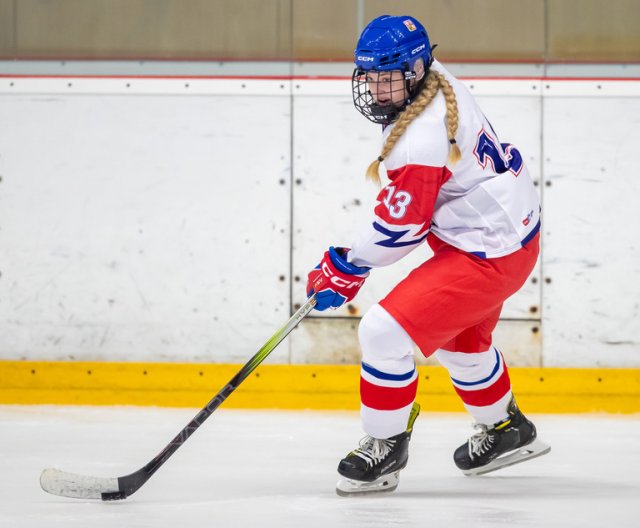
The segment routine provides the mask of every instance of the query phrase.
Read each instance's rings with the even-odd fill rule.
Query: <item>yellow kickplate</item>
[[[0,361],[0,403],[17,404],[141,405],[146,406],[203,407],[243,366],[231,364],[199,364]],[[511,368],[509,372],[513,389],[520,407],[530,413],[566,413],[585,412],[640,413],[640,369],[599,369]],[[266,364],[258,367],[224,403],[227,408],[336,409],[353,410],[359,408],[359,365],[272,365]],[[465,411],[453,388],[447,373],[442,367],[419,366],[418,398],[425,411]]]

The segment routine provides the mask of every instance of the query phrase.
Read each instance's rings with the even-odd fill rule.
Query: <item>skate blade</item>
[[[531,443],[519,449],[508,454],[493,460],[488,464],[480,467],[467,470],[463,470],[464,475],[473,476],[483,475],[505,467],[515,465],[530,459],[538,457],[548,453],[552,447],[537,439]]]
[[[398,487],[399,479],[399,471],[380,477],[374,481],[370,482],[359,481],[345,478],[339,480],[336,486],[336,492],[339,496],[346,497],[387,492],[392,492]]]

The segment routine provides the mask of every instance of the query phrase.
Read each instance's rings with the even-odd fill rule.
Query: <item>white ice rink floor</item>
[[[0,406],[0,528],[275,527],[436,527],[440,528],[517,527],[640,527],[640,416],[582,415],[532,415],[541,438],[552,445],[551,454],[483,477],[465,477],[453,466],[452,451],[472,433],[470,417],[460,414],[421,414],[412,437],[409,466],[402,472],[399,489],[392,493],[356,498],[339,498],[334,491],[337,461],[356,445],[361,435],[358,413],[218,410],[136,494],[121,502],[87,501],[50,496],[39,488],[39,474],[46,466],[101,477],[118,477],[135,471],[155,456],[196,413],[196,409],[171,409],[110,407]]]

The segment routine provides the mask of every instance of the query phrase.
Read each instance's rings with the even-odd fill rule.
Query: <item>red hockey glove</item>
[[[354,298],[368,276],[370,268],[356,266],[346,261],[345,257],[350,249],[330,247],[319,264],[308,274],[307,291],[307,297],[316,292],[316,310],[323,311],[329,308],[336,309]]]

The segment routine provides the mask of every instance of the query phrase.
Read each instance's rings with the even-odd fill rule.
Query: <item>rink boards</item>
[[[128,77],[51,75],[38,77],[0,76],[0,177],[0,245],[3,249],[0,360],[243,363],[304,299],[306,274],[329,244],[348,245],[361,224],[369,222],[377,189],[363,179],[367,164],[378,155],[380,130],[354,111],[348,78]],[[512,367],[640,367],[640,282],[629,279],[640,273],[635,214],[640,187],[632,152],[640,140],[634,120],[640,110],[640,79],[464,78],[503,140],[517,145],[531,170],[544,207],[540,261],[521,290],[505,304],[496,342]],[[355,301],[337,312],[318,314],[272,356],[275,363],[358,363],[353,325],[363,313],[430,253],[421,247],[392,267],[375,270]]]
[[[172,364],[65,362],[19,362],[1,361],[0,366],[0,403],[163,406],[178,407],[203,407],[239,371],[241,364]],[[510,373],[513,388],[520,404],[530,412],[559,413],[591,412],[640,413],[640,369],[574,369],[552,368],[511,368]],[[278,365],[266,364],[260,366],[229,398],[223,405],[231,408],[304,409],[357,409],[359,405],[359,365]],[[464,411],[461,401],[453,389],[447,373],[441,366],[419,366],[418,399],[425,410],[439,412]]]
[[[362,178],[367,165],[379,152],[379,131],[353,110],[348,79],[276,78],[166,78],[66,76],[0,76],[0,165],[0,245],[3,249],[0,306],[0,403],[80,403],[200,406],[211,398],[304,298],[305,274],[328,244],[346,244],[358,225],[368,220],[377,190]],[[464,79],[503,138],[519,146],[535,179],[543,205],[542,255],[526,285],[506,304],[495,337],[511,369],[515,393],[540,411],[582,411],[639,412],[640,318],[639,247],[634,226],[640,189],[632,153],[640,138],[634,120],[640,108],[640,79],[555,79],[537,78]],[[356,408],[358,403],[358,317],[430,253],[421,248],[393,267],[376,270],[350,308],[309,317],[225,405],[241,407],[306,408]],[[421,372],[420,393],[435,410],[462,409],[443,371],[418,356]]]

